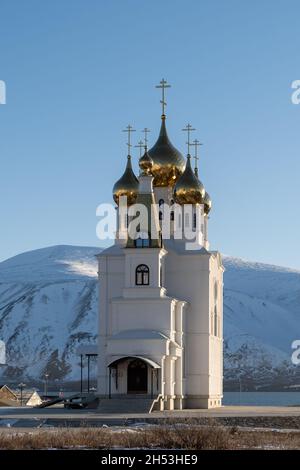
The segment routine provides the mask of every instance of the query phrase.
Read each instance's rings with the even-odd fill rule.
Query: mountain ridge
[[[68,381],[79,380],[78,358],[75,352],[80,344],[93,344],[96,340],[98,303],[97,268],[96,255],[101,252],[101,248],[66,245],[57,245],[19,254],[0,263],[0,339],[5,340],[9,366],[0,373],[10,380],[41,380],[45,371],[50,372],[53,380]],[[298,380],[298,370],[291,362],[291,343],[296,337],[299,321],[300,291],[300,271],[279,266],[249,261],[224,255],[224,372],[225,386],[234,387],[242,379],[248,388],[263,387],[274,387],[288,385]]]

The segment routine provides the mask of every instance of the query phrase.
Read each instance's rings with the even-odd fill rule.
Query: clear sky
[[[195,136],[205,143],[201,150],[200,175],[214,203],[210,221],[210,237],[213,248],[234,256],[300,268],[299,232],[300,170],[299,148],[300,140],[300,107],[291,103],[291,82],[300,78],[299,35],[300,2],[296,0],[163,0],[44,0],[0,0],[0,77],[7,85],[7,105],[0,105],[0,213],[1,219],[0,260],[23,251],[56,244],[103,245],[96,237],[96,206],[102,202],[110,202],[113,183],[121,176],[126,160],[125,134],[120,131],[130,122],[139,130],[146,126],[151,129],[150,144],[156,140],[160,123],[159,93],[154,86],[163,76],[173,85],[168,94],[167,122],[170,138],[178,148],[185,152],[185,136],[180,129],[190,121],[197,129]],[[136,169],[138,154],[137,150],[133,156]],[[142,136],[136,132],[135,141]]]

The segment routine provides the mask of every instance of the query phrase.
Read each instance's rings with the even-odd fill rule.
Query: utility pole
[[[18,386],[19,387],[21,396],[20,395],[21,407],[23,406],[23,390],[26,386],[26,383],[25,385],[22,381]]]
[[[48,379],[49,375],[50,374],[46,373],[44,375],[45,379],[44,388],[44,396],[46,399],[47,393]]]

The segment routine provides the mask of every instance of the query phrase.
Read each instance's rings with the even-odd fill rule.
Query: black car
[[[64,408],[71,409],[81,409],[86,407],[86,404],[81,397],[75,397],[77,398],[66,399],[64,402]]]

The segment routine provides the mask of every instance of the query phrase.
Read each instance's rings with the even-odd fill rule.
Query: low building
[[[42,400],[39,394],[36,390],[28,390],[26,389],[22,391],[22,405],[25,406],[37,406],[41,404]],[[18,399],[21,405],[21,392],[19,391],[17,392],[16,392]]]
[[[3,406],[19,406],[19,403],[17,395],[6,385],[1,385],[0,383],[0,407]]]

